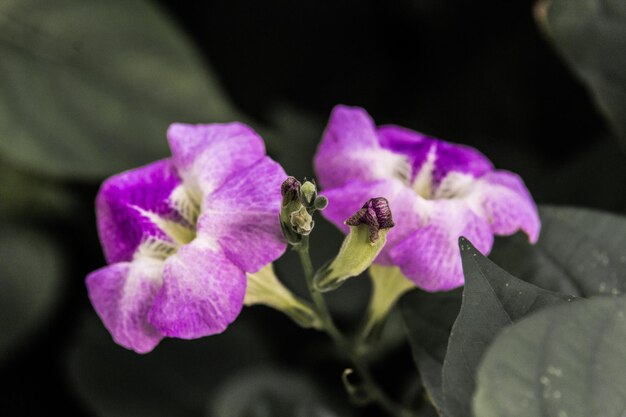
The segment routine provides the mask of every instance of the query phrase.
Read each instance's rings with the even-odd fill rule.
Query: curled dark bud
[[[361,224],[365,224],[369,227],[370,239],[370,243],[376,242],[379,238],[379,234],[380,230],[387,229],[395,226],[387,200],[383,197],[379,197],[377,198],[373,198],[366,202],[359,211],[345,221],[345,224],[352,226],[357,226]]]
[[[314,285],[317,290],[324,292],[334,290],[348,279],[358,275],[370,267],[386,243],[388,229],[394,226],[390,210],[386,198],[372,198],[353,216],[346,220],[346,224],[350,226],[350,231],[344,240],[336,257],[317,272],[314,278]]]
[[[285,206],[292,202],[300,201],[300,193],[301,183],[294,177],[290,176],[282,183],[281,188],[281,194],[283,198],[282,205]]]

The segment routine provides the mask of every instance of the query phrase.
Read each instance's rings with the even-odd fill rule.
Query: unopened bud
[[[386,198],[372,198],[353,216],[346,220],[346,224],[350,226],[350,232],[346,237],[336,257],[326,266],[322,268],[314,278],[315,287],[320,291],[329,291],[336,288],[349,278],[360,274],[372,264],[386,243],[387,232],[394,224]]]
[[[289,176],[282,184],[281,187],[281,194],[283,198],[282,205],[285,206],[290,203],[295,202],[300,200],[300,189],[301,185],[299,181],[294,177]]]
[[[387,200],[382,197],[369,199],[357,213],[345,221],[345,224],[352,226],[357,226],[363,224],[368,226],[370,233],[370,243],[374,244],[379,238],[379,231],[382,229],[387,229],[395,226]]]
[[[319,196],[315,199],[314,204],[314,206],[316,210],[323,210],[327,207],[329,202],[328,200],[329,199],[324,196]]]
[[[290,216],[290,223],[295,229],[296,233],[300,234],[305,236],[310,234],[314,226],[314,222],[312,217],[303,205],[299,210],[291,213]]]
[[[305,181],[303,185],[295,177],[289,177],[281,184],[282,204],[280,216],[281,227],[284,235],[290,244],[296,246],[302,244],[302,236],[306,236],[310,234],[314,226],[312,215],[316,210],[325,208],[328,203],[325,197],[318,197],[315,183],[311,181]]]
[[[317,196],[317,188],[314,182],[306,181],[300,188],[300,192],[301,200],[302,204],[309,208],[313,207],[315,200]]]

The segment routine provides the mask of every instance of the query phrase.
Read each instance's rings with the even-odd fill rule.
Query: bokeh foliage
[[[104,264],[94,227],[93,198],[103,177],[168,155],[164,132],[170,122],[247,121],[264,136],[269,151],[293,176],[312,176],[311,160],[331,106],[339,102],[366,106],[379,121],[401,124],[447,139],[476,146],[501,167],[520,173],[539,202],[591,207],[617,214],[578,208],[542,207],[543,235],[533,248],[520,235],[499,239],[490,258],[504,270],[469,250],[465,252],[467,288],[448,293],[410,292],[401,303],[410,349],[401,332],[403,317],[393,316],[386,328],[386,346],[377,353],[377,373],[391,393],[421,407],[429,396],[444,416],[470,415],[476,374],[479,396],[474,403],[475,415],[507,415],[502,396],[523,389],[516,372],[493,374],[495,368],[520,366],[510,358],[546,359],[565,344],[585,344],[600,312],[618,315],[626,282],[625,256],[626,212],[626,157],[617,144],[624,143],[626,112],[626,9],[620,0],[552,0],[535,4],[522,1],[504,8],[495,0],[464,3],[428,0],[302,3],[218,0],[213,2],[56,0],[7,0],[0,2],[0,248],[0,368],[12,386],[0,396],[0,415],[33,415],[61,410],[100,416],[168,415],[197,416],[228,412],[237,417],[282,414],[305,416],[348,416],[351,412],[337,376],[346,364],[318,333],[294,328],[290,321],[259,306],[248,310],[228,334],[193,342],[168,341],[147,357],[138,356],[115,346],[89,307],[83,282],[86,273]],[[356,325],[370,290],[365,278],[351,281],[330,297],[330,303],[345,328]],[[514,290],[538,299],[549,291],[586,298],[568,305],[542,308],[530,317],[512,315],[510,303],[521,302]],[[319,266],[336,252],[341,234],[320,220],[313,238],[313,261]],[[290,252],[277,264],[278,273],[295,292],[305,292],[295,257]],[[543,338],[546,323],[571,320],[581,337],[574,342],[562,334]],[[375,406],[356,410],[354,415],[380,415]],[[609,351],[610,363],[619,365],[620,351]],[[574,356],[580,365],[594,360],[594,355]],[[625,336],[615,328],[605,345]],[[560,395],[579,395],[573,387],[562,387]],[[496,322],[506,312],[513,324]],[[424,383],[418,383],[410,352]],[[532,350],[540,342],[551,352]],[[468,369],[453,365],[460,361],[472,364]],[[553,415],[562,410],[543,403]],[[626,371],[615,365],[616,379]],[[610,398],[602,404],[620,406]]]

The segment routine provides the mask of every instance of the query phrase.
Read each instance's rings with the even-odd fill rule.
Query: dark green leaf
[[[164,340],[152,353],[141,355],[129,351],[115,344],[94,313],[90,313],[70,354],[70,373],[75,388],[92,410],[102,417],[197,417],[205,412],[209,400],[225,381],[235,373],[268,360],[270,356],[263,337],[245,316],[245,309],[244,314],[222,334],[195,340]]]
[[[461,310],[451,332],[443,368],[443,381],[444,415],[451,417],[470,416],[471,401],[475,386],[475,375],[478,365],[486,350],[499,332],[506,326],[533,312],[550,305],[573,300],[572,296],[551,292],[522,281],[511,275],[490,261],[472,246],[465,238],[460,238],[459,243],[461,251],[465,281]]]
[[[524,236],[520,235],[499,240],[496,244],[490,258],[505,269],[521,279],[550,290],[586,297],[601,294],[617,295],[626,292],[626,218],[616,215],[599,211],[577,208],[544,206],[539,209],[543,226],[538,244],[532,246]]]
[[[75,204],[75,200],[69,190],[61,184],[14,169],[8,165],[0,163],[0,216],[5,217],[20,218],[32,220],[32,216],[43,217],[54,215],[60,215],[70,212]]]
[[[0,74],[3,80],[0,90],[0,152],[14,163],[57,176],[98,178],[164,157],[168,154],[165,133],[168,125],[174,121],[195,122],[229,121],[237,116],[188,41],[175,26],[150,0],[113,0],[104,2],[95,0],[52,0],[43,2],[32,0],[5,0],[0,3]]]
[[[551,39],[565,59],[590,90],[598,106],[621,137],[626,140],[626,53],[626,3],[622,0],[550,0],[547,4],[547,13],[539,13],[540,20]]]
[[[221,386],[208,410],[207,417],[267,417],[282,416],[305,417],[326,417],[347,416],[346,412],[338,413],[333,410],[314,383],[302,376],[286,371],[260,368],[248,370],[227,381]]]
[[[449,292],[429,293],[419,290],[412,291],[403,297],[401,301],[401,309],[409,342],[411,346],[413,357],[425,387],[432,402],[441,411],[443,407],[442,376],[442,368],[452,327],[460,309],[461,303],[461,289]]]
[[[17,348],[24,338],[30,335],[50,317],[50,312],[54,307],[60,293],[62,270],[61,254],[52,241],[44,235],[25,226],[3,224],[0,227],[0,270],[2,275],[0,279],[0,357]]]
[[[535,314],[504,330],[497,338],[486,354],[478,372],[478,388],[474,403],[475,416],[484,417],[587,417],[591,416],[614,417],[623,417],[626,410],[626,297],[599,297],[549,308]]]

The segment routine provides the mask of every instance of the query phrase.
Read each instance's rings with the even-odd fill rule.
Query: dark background
[[[173,16],[215,70],[221,83],[239,108],[257,122],[271,126],[288,124],[295,134],[286,139],[267,142],[270,152],[295,176],[313,175],[310,163],[329,111],[337,103],[364,106],[379,123],[401,124],[449,141],[474,145],[499,167],[520,173],[538,202],[585,206],[624,213],[626,206],[624,155],[585,90],[538,29],[533,17],[532,2],[414,0],[410,1],[328,1],[302,2],[290,0],[252,1],[230,0],[203,2],[161,0],[162,7]],[[60,237],[65,250],[73,255],[61,302],[41,327],[0,368],[4,387],[0,395],[0,415],[93,415],[86,400],[77,394],[83,381],[68,374],[68,352],[72,352],[86,322],[94,319],[83,284],[84,275],[104,264],[95,232],[93,203],[98,184],[71,183],[71,187],[80,197],[80,214],[70,222],[43,222],[42,227]],[[344,395],[336,377],[343,363],[338,359],[314,360],[309,353],[326,345],[325,337],[295,328],[286,318],[263,308],[253,308],[254,315],[244,312],[243,319],[259,329],[262,337],[278,341],[271,348],[280,366],[311,371],[333,397]],[[402,363],[411,362],[406,345],[392,349],[397,368],[378,370],[392,390],[406,382]],[[313,255],[319,263],[339,245],[340,235],[320,220],[318,240],[328,239],[331,243]],[[350,312],[362,308],[366,295],[362,295],[351,309],[334,303],[345,326],[352,323]],[[296,265],[291,254],[279,266],[279,272]],[[105,357],[95,352],[93,362]],[[375,407],[364,412],[377,416]],[[187,342],[165,341],[168,346]],[[355,291],[368,292],[355,284]]]

